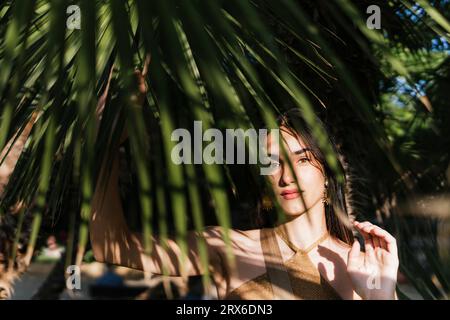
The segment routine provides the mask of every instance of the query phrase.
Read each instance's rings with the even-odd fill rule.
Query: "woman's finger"
[[[374,250],[374,244],[371,236],[368,232],[364,231],[364,228],[372,224],[368,223],[370,222],[365,222],[357,225],[356,224],[356,228],[361,235],[363,236],[364,240],[365,255],[365,259],[367,263],[372,263],[376,262],[376,258]]]
[[[372,239],[372,237],[366,232],[362,230],[359,230],[360,234],[363,236],[364,242],[365,253],[371,258],[375,258],[374,251],[374,245]]]
[[[372,224],[369,225],[363,228],[364,232],[368,233],[371,237],[372,242],[374,246],[374,249],[381,248],[381,243],[380,245],[379,237],[373,233],[373,229],[374,230],[376,226]]]
[[[348,253],[348,255],[347,268],[351,270],[351,269],[355,270],[359,267],[360,261],[360,245],[358,241],[356,239]]]
[[[388,250],[387,245],[387,244],[382,233],[381,232],[382,229],[379,227],[378,226],[374,226],[374,227],[371,231],[371,236],[372,234],[373,238],[376,238],[379,244],[381,249]]]
[[[367,221],[361,222],[355,221],[354,223],[355,227],[361,228],[360,229],[373,224],[371,224],[371,223]]]
[[[357,226],[365,232],[371,235],[372,243],[373,241],[374,248],[382,248],[387,250],[387,246],[384,240],[384,237],[379,237],[379,232],[375,232],[375,230],[382,230],[381,228],[371,223],[366,221],[367,222],[358,223]]]
[[[364,229],[373,224],[370,224],[372,223],[366,221],[366,222],[357,223],[355,226],[358,232],[360,232],[362,236],[363,235],[365,242],[366,243],[370,243],[372,246],[373,248],[373,243],[369,233]]]
[[[397,256],[398,253],[396,239],[389,233],[385,230],[379,227],[377,227],[374,231],[377,236],[381,238],[385,242],[387,251],[392,254],[396,256]]]

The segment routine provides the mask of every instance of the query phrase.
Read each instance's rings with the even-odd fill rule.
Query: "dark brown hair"
[[[336,174],[331,168],[326,160],[325,155],[313,133],[313,129],[305,120],[300,109],[295,108],[287,111],[280,115],[277,119],[277,125],[292,134],[301,138],[305,145],[318,163],[328,183],[327,190],[329,202],[325,207],[326,222],[327,228],[331,235],[349,244],[353,243],[354,237],[349,225],[349,217],[346,203],[345,180],[345,174],[340,175],[344,178],[339,181]],[[332,149],[331,151],[335,154],[338,160],[338,171],[344,174],[344,168],[337,151],[337,147],[328,130],[324,124],[319,118],[315,116],[314,121],[314,129],[320,131],[325,134],[328,144]],[[258,202],[257,215],[257,223],[264,225],[273,224],[274,220],[273,212],[264,212],[267,207],[268,196],[264,195]],[[267,221],[271,219],[271,222]]]

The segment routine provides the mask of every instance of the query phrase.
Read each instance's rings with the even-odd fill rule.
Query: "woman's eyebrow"
[[[311,150],[310,148],[304,148],[297,150],[293,152],[290,153],[292,154],[299,155],[308,151],[312,151]],[[271,158],[277,158],[278,156],[278,154],[274,154],[268,153],[267,156]]]
[[[310,148],[303,148],[293,152],[292,153],[292,154],[299,155],[308,151],[312,151],[311,150]]]

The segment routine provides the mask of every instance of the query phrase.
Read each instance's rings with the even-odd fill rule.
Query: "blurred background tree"
[[[259,225],[254,212],[264,187],[256,167],[240,165],[175,165],[170,161],[171,133],[175,128],[192,128],[193,120],[201,120],[204,128],[256,128],[273,124],[274,116],[291,107],[300,108],[309,122],[314,112],[323,118],[333,133],[346,163],[350,212],[359,220],[367,219],[384,227],[399,239],[401,271],[423,299],[448,299],[450,278],[449,265],[449,124],[448,102],[450,62],[449,57],[450,1],[411,0],[373,1],[326,0],[312,1],[168,1],[17,0],[0,2],[0,144],[2,148],[26,126],[32,114],[40,114],[2,196],[0,223],[1,282],[10,283],[17,272],[22,272],[46,235],[60,229],[67,233],[65,264],[81,263],[88,244],[87,225],[91,199],[101,162],[109,159],[125,125],[130,139],[123,145],[122,194],[130,224],[147,238],[155,231],[163,238],[173,235],[182,243],[188,229],[200,230],[206,225],[219,224],[225,227],[251,228]],[[133,97],[136,88],[134,70],[143,66],[147,56],[151,58],[146,79],[149,90],[143,107],[137,106]],[[377,5],[381,10],[381,30],[371,30],[366,25],[368,5]],[[66,8],[78,4],[81,15],[81,29],[68,30]],[[107,100],[97,136],[95,110],[101,96]],[[399,289],[400,298],[409,297]]]

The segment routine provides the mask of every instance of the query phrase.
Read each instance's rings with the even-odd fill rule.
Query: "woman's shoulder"
[[[203,232],[206,237],[208,237],[224,239],[225,233],[226,235],[227,231],[231,239],[236,238],[247,238],[253,240],[258,240],[260,235],[260,229],[249,229],[245,230],[234,228],[227,228],[220,226],[206,226]]]
[[[256,255],[254,254],[261,255],[259,236],[260,229],[243,230],[234,228],[228,228],[228,235],[229,242],[227,243],[227,237],[226,235],[227,231],[224,227],[218,226],[209,226],[204,229],[204,235],[210,249],[214,251],[220,259],[221,267],[223,271],[223,267],[228,270],[227,274],[231,271],[227,269],[232,268],[232,264],[227,264],[232,261],[227,259],[229,258],[230,248],[234,258],[238,260],[245,259]]]

